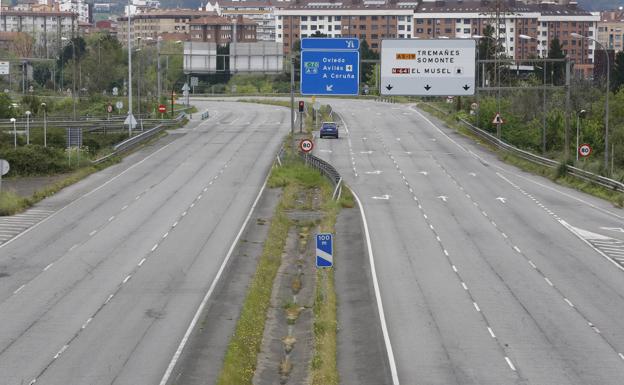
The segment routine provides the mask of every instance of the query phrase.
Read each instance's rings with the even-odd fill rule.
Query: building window
[[[378,47],[378,43],[372,43],[371,46],[372,49],[377,49]]]
[[[399,25],[398,28],[398,30],[405,30],[405,25]]]
[[[341,16],[335,16],[334,19],[336,21],[340,21],[341,20]]]
[[[471,19],[464,19],[464,24],[470,24],[471,23]]]
[[[404,38],[404,34],[399,34],[399,36],[398,34],[399,38]]]
[[[308,26],[306,25],[301,25],[301,30],[307,30],[308,28]]]
[[[328,25],[327,28],[328,31],[332,31],[332,25]]]
[[[359,16],[359,20],[366,20],[366,16]]]
[[[308,19],[308,17],[306,16],[301,16],[301,21],[307,21]]]
[[[359,29],[362,30],[366,30],[366,26],[367,25],[363,24],[359,26]]]

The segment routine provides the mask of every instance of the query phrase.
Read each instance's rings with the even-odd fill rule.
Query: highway
[[[0,382],[4,385],[39,384],[54,385],[159,384],[198,307],[203,300],[262,186],[281,142],[289,127],[288,113],[284,108],[227,102],[197,102],[200,112],[209,109],[211,118],[176,131],[176,140],[169,139],[150,151],[142,150],[126,159],[123,164],[102,171],[42,202],[40,206],[54,209],[55,213],[25,233],[0,246]]]
[[[396,368],[395,384],[550,384],[621,384],[624,380],[624,273],[616,258],[624,259],[624,211],[600,200],[521,171],[500,161],[488,151],[424,115],[413,106],[382,103],[371,101],[326,100],[344,119],[340,139],[316,139],[315,154],[333,164],[360,198],[367,219],[388,336],[387,345],[391,347]]]

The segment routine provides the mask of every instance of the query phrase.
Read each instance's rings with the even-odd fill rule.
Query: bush
[[[56,174],[70,171],[72,168],[68,163],[64,150],[51,147],[44,147],[40,145],[31,145],[15,148],[6,147],[0,150],[0,157],[7,160],[11,167],[9,175],[45,175]]]

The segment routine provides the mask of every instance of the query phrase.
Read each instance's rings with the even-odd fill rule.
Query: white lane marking
[[[104,304],[108,304],[110,301],[114,296],[114,294],[110,294],[104,303]]]
[[[146,260],[145,256],[138,264],[138,266],[142,266],[142,265]]]
[[[442,242],[441,241],[440,237],[436,235],[436,239],[438,242]]]
[[[126,276],[122,283],[124,284],[128,282],[128,281],[131,277],[133,275],[130,275]]]
[[[195,203],[191,203],[190,208],[193,208],[195,205]]]
[[[454,265],[452,265],[452,268],[455,273],[459,272],[458,271],[457,267]]]
[[[167,238],[167,237],[169,234],[169,232],[166,232],[162,237],[163,239]]]
[[[128,207],[128,205],[124,205],[121,209],[122,211],[127,209]]]
[[[158,244],[155,244],[151,249],[152,253],[154,251],[158,248]]]
[[[513,246],[514,250],[519,253],[521,253],[521,251],[517,246]]]
[[[70,251],[72,251],[78,247],[78,244],[74,244],[69,250]]]
[[[516,371],[516,369],[511,360],[507,357],[505,357],[505,359],[508,365],[512,371]]]
[[[17,294],[18,293],[23,289],[25,288],[25,284],[22,285],[17,289],[13,292],[13,294]]]
[[[92,236],[96,234],[97,232],[97,230],[93,230],[93,231],[89,233],[89,236]]]
[[[491,328],[492,327],[487,327],[488,331],[490,334],[492,338],[496,338],[496,336]]]
[[[430,224],[429,226],[431,230],[434,230],[434,226]]]
[[[570,307],[574,307],[573,303],[568,299],[566,298],[564,298],[564,300]]]
[[[183,217],[187,215],[187,211],[184,211],[181,216]]]
[[[481,310],[476,302],[473,302],[473,306],[474,306],[477,312],[480,312]]]
[[[428,219],[428,218],[427,214],[423,213],[423,215],[424,219]]]
[[[382,301],[376,271],[373,250],[367,220],[361,201],[355,192],[351,191],[358,205],[363,222],[368,254],[369,256],[369,262],[371,269],[371,275],[373,280],[373,284],[382,331],[383,336],[389,363],[392,380],[392,385],[399,385],[398,372],[390,339]],[[165,385],[163,382],[161,385]]]
[[[610,257],[605,253],[595,246],[581,235],[577,230],[577,229],[570,225],[565,221],[559,218],[559,223],[561,224],[598,253],[613,264],[620,270],[624,271],[624,267],[615,260]]]
[[[548,284],[549,285],[552,287],[555,285],[548,279],[550,278],[544,277],[545,280]]]
[[[114,220],[115,216],[111,216],[108,220],[110,222]]]
[[[624,359],[624,354],[622,353],[618,353],[618,354],[623,361]]]
[[[91,318],[88,318],[84,324],[82,325],[81,329],[85,329],[88,325],[93,319],[93,317],[89,317]]]
[[[202,190],[205,192],[207,192],[208,188],[206,187]]]
[[[449,254],[447,250],[445,248],[443,251],[446,256],[449,256]]]
[[[135,200],[141,199],[139,198],[142,196],[138,195],[135,197]]]
[[[45,271],[46,271],[50,269],[54,264],[54,262],[53,262],[49,264],[42,270]]]
[[[197,200],[200,200],[202,197],[201,193],[197,198]]]
[[[68,348],[68,345],[64,345],[54,357],[54,359],[59,359],[57,358],[61,356],[59,355],[62,355],[64,351]]]
[[[463,288],[463,289],[467,291],[468,289],[467,285],[463,282],[461,282],[461,284]]]
[[[178,222],[177,220],[176,223],[175,221],[172,225],[172,228],[175,228],[177,226]]]
[[[508,238],[509,237],[505,234],[507,233],[501,233],[504,238]]]

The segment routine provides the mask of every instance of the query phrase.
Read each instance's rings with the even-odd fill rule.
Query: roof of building
[[[59,11],[29,11],[7,10],[3,9],[1,14],[4,16],[45,16],[68,17],[76,17],[79,15],[75,12]]]
[[[223,0],[216,0],[213,5],[217,4],[222,8],[234,8],[232,7],[241,8],[247,8],[268,7],[272,7],[276,4],[270,0],[264,0],[266,1],[258,0],[247,0],[243,1]]]
[[[236,19],[238,25],[243,24],[254,25],[257,23],[251,19],[239,17],[235,19],[226,17],[218,16],[209,16],[195,19],[194,19],[189,22],[190,25],[229,25],[233,24]]]
[[[479,1],[471,0],[467,1],[457,0],[444,0],[446,1],[422,2],[415,12],[424,13],[463,13],[486,12],[495,12],[497,7],[497,2],[491,0]],[[584,10],[575,4],[563,5],[551,3],[533,4],[526,4],[518,1],[511,3],[501,2],[500,11],[507,12],[512,14],[531,13],[539,13],[543,15],[559,16],[592,16],[591,12]]]
[[[178,18],[182,17],[187,18],[197,18],[217,14],[214,12],[189,9],[164,9],[160,10],[151,10],[153,11],[139,13],[132,15],[132,19],[161,19]],[[121,16],[116,20],[127,20],[127,16]]]

